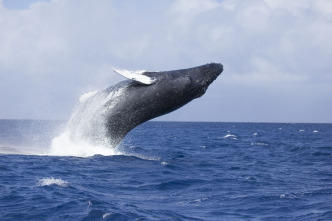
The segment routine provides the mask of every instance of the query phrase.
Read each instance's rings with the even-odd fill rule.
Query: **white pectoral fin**
[[[146,85],[150,85],[156,82],[158,80],[156,79],[143,74],[147,71],[130,71],[123,69],[113,69],[114,71],[115,72],[127,78],[141,83]]]

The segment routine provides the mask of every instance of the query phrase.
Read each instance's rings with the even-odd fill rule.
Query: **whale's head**
[[[145,100],[149,101],[149,105],[153,103],[158,104],[153,106],[153,110],[162,109],[166,113],[170,112],[184,105],[194,99],[200,97],[204,94],[211,83],[220,75],[223,70],[223,65],[216,63],[209,63],[201,66],[185,69],[157,72],[145,72],[141,75],[136,77],[134,80],[140,82],[135,84],[137,88],[141,88],[142,92],[141,93]],[[148,79],[137,79],[143,77]]]
[[[195,96],[198,97],[202,96],[206,91],[209,85],[220,75],[223,70],[223,65],[219,63],[210,63],[208,64],[189,69],[187,69],[187,74],[185,75],[189,78],[191,82],[190,82],[192,89],[193,93],[196,93]]]
[[[150,86],[151,90],[158,91],[157,94],[164,94],[164,97],[170,98],[171,96],[173,100],[176,100],[183,105],[193,99],[200,97],[204,94],[211,83],[220,75],[223,70],[223,65],[219,63],[209,63],[201,66],[185,69],[161,72],[146,72],[145,75],[150,77],[150,79],[154,79],[154,83]]]

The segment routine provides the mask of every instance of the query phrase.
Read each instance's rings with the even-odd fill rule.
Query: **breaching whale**
[[[137,126],[149,120],[176,110],[192,100],[201,96],[205,93],[208,87],[220,74],[223,70],[223,66],[218,63],[211,63],[201,66],[185,69],[169,71],[152,72],[146,71],[135,72],[113,69],[116,73],[120,74],[128,79],[94,94],[84,101],[73,116],[70,121],[72,135],[79,139],[87,139],[87,137],[95,142],[104,142],[105,137],[113,147],[117,146],[123,139],[127,133]]]

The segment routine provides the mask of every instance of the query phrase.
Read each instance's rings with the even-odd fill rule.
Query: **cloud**
[[[165,70],[190,67],[213,61],[223,63],[225,71],[202,99],[175,113],[163,118],[171,120],[218,120],[223,121],[240,119],[239,115],[224,107],[255,109],[240,103],[235,104],[234,100],[239,99],[243,93],[241,86],[248,89],[247,93],[251,94],[246,102],[257,102],[253,97],[259,97],[261,93],[271,94],[275,101],[271,105],[271,113],[266,113],[264,119],[259,114],[249,113],[246,121],[274,120],[275,115],[272,109],[281,106],[288,106],[280,120],[291,121],[301,108],[291,103],[298,98],[305,103],[310,102],[323,112],[319,119],[314,114],[308,113],[307,117],[315,121],[332,121],[330,115],[331,105],[324,104],[322,97],[330,96],[332,83],[331,70],[332,44],[329,43],[332,36],[332,3],[327,0],[295,0],[290,2],[282,0],[250,0],[246,1],[234,0],[209,0],[205,1],[191,0],[129,1],[93,0],[64,0],[36,1],[23,10],[6,9],[2,0],[0,4],[0,98],[2,104],[0,114],[0,118],[68,118],[81,93],[102,89],[123,79],[111,72],[113,66],[131,69]],[[201,102],[213,110],[208,118],[199,113],[206,111],[202,107]],[[288,90],[289,94],[280,93],[277,89],[285,85],[295,90]],[[271,103],[266,96],[259,101]],[[193,109],[197,110],[189,115],[183,113]],[[302,91],[313,90],[310,96]],[[286,101],[283,96],[291,97],[290,101]],[[228,97],[224,98],[222,93],[227,93]],[[251,93],[249,88],[255,88]],[[302,110],[305,105],[300,104]]]

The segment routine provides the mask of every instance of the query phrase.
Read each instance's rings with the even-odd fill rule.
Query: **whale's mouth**
[[[198,98],[204,95],[207,89],[207,87],[203,87],[198,90],[196,90],[196,98]]]

